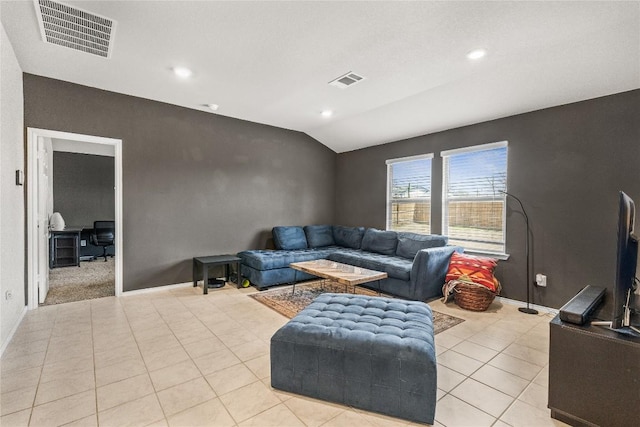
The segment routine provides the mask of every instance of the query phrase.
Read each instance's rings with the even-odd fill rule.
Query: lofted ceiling
[[[64,3],[116,21],[111,57],[107,59],[41,41],[34,1],[1,1],[0,17],[24,72],[307,133],[338,153],[535,110],[640,88],[640,1],[552,2],[462,2],[332,1],[323,2],[113,1],[69,1]],[[343,90],[327,83],[351,71],[366,78]],[[180,65],[193,70],[191,78],[178,79],[171,70]],[[473,61],[465,55],[476,47],[486,49],[486,57]],[[211,103],[220,105],[216,113],[204,106]],[[331,117],[321,115],[322,110],[333,110]]]

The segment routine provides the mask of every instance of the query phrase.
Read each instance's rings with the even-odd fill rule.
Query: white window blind
[[[387,160],[387,173],[388,177],[387,194],[387,229],[397,231],[408,231],[426,234],[430,234],[431,206],[431,167],[433,154],[409,157],[399,159]]]
[[[443,234],[449,236],[449,244],[464,246],[466,250],[497,254],[505,254],[505,196],[503,192],[507,187],[507,141],[487,144],[442,152],[443,166]]]

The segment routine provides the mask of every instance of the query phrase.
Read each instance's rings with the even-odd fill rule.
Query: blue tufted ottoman
[[[271,384],[275,388],[418,422],[433,424],[436,404],[436,362],[431,309],[426,303],[388,298],[349,294],[325,293],[316,298],[313,302],[276,332],[271,339]]]

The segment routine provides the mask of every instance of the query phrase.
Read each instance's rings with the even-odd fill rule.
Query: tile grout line
[[[99,417],[98,413],[99,409],[98,405],[97,388],[98,390],[97,381],[96,366],[95,355],[96,351],[95,350],[95,344],[94,333],[95,335],[93,320],[93,304],[90,303],[90,318],[91,326],[92,348],[93,374],[94,374],[94,393],[95,411],[96,425],[99,427],[100,425]]]
[[[216,397],[213,399],[218,399],[225,411],[234,422],[234,425],[239,425],[235,418],[228,410],[222,401],[221,397],[209,382],[206,377],[206,376],[198,366],[192,356],[187,350],[181,340],[176,335],[176,338],[180,343],[186,353],[189,357],[189,359],[196,367],[201,377],[214,393]],[[191,311],[191,309],[183,304],[183,305],[198,321],[201,324],[217,339],[218,339],[227,350],[233,353],[233,352],[220,338],[217,334],[208,327],[196,314]],[[173,415],[175,415],[184,412],[206,402],[200,402],[200,403],[185,409]],[[231,366],[235,366],[244,363],[239,359],[240,363]],[[215,352],[209,353],[199,357],[204,357]],[[179,298],[179,296],[174,296],[175,298]],[[174,331],[168,326],[172,331],[175,335]]]
[[[246,361],[241,360],[229,346],[213,331],[208,327],[208,325],[201,321],[197,315],[192,312],[192,313],[216,338],[220,340],[222,344],[226,347],[227,350],[234,354],[235,357],[238,357],[238,359],[241,362],[230,367],[235,366],[241,364],[256,376],[257,380],[245,385],[229,391],[222,395],[218,395],[214,388],[214,392],[225,410],[230,417],[234,420],[236,427],[240,423],[236,419],[230,412],[220,397],[234,392],[241,388],[258,382],[262,383],[262,380],[246,365]],[[276,397],[279,402],[278,404],[268,408],[251,417],[246,420],[240,421],[242,422],[246,421],[255,417],[273,408],[274,407],[284,403],[277,395]],[[206,378],[206,377],[198,367],[207,384],[213,389],[213,387]],[[236,320],[231,318],[228,313],[223,311],[228,318],[232,319],[235,323],[239,323]],[[212,302],[209,303],[215,306],[216,304]],[[241,327],[246,330],[244,326]],[[254,358],[248,360],[254,360]],[[294,416],[298,417],[294,413]],[[246,331],[250,332],[249,330]]]
[[[161,404],[154,385],[150,375],[150,372],[144,358],[134,331],[131,326],[130,317],[125,307],[123,307],[124,314],[127,321],[127,325],[130,331],[143,364],[144,365],[146,374],[150,381],[153,389],[153,392],[138,398],[138,399],[146,397],[154,394],[157,402],[161,410],[165,420],[168,425],[168,420],[164,409]],[[130,402],[124,402],[111,408],[106,409],[104,410],[109,410],[126,404]],[[97,407],[98,427],[100,427],[99,415],[99,411]],[[115,383],[124,381],[132,377],[129,377],[115,382]],[[157,312],[157,308],[153,305],[153,310]],[[96,396],[97,394],[97,382],[96,384]],[[163,321],[165,320],[160,316]],[[160,420],[156,420],[159,422]]]
[[[55,402],[59,401],[65,398],[76,395],[82,393],[82,392],[72,394],[68,396],[64,396],[42,403],[38,405],[35,404],[40,386],[42,384],[42,376],[44,372],[44,367],[47,366],[46,361],[46,357],[49,351],[49,347],[52,339],[54,339],[53,332],[55,328],[58,321],[59,312],[56,308],[55,314],[55,318],[53,322],[53,326],[51,329],[49,340],[43,361],[41,367],[40,365],[41,370],[40,375],[36,389],[36,392],[34,396],[34,400],[31,409],[31,413],[29,419],[29,424],[31,423],[33,415],[34,410],[38,407]],[[50,364],[61,363],[62,362],[55,362]],[[77,421],[78,420],[73,420],[69,422]],[[69,334],[65,336],[69,336],[73,334]]]
[[[538,324],[532,326],[528,329],[520,334],[518,338],[510,341],[509,345],[499,352],[486,362],[479,361],[484,364],[481,366],[468,376],[465,376],[465,379],[443,395],[440,400],[444,398],[448,394],[466,403],[476,409],[492,417],[496,420],[493,424],[497,423],[498,421],[505,422],[500,419],[516,402],[527,403],[519,399],[533,383],[535,379],[545,367],[543,366],[533,379],[528,380],[517,375],[504,370],[500,368],[489,364],[489,362],[497,357],[512,345],[516,343],[516,341],[544,322],[542,319]],[[485,410],[455,396],[451,392],[458,388],[463,383],[469,379],[476,381],[490,388],[508,396],[512,401],[501,413],[498,417],[496,417]],[[503,392],[488,384],[486,384],[471,377],[473,374],[486,365],[488,365],[507,373],[513,375],[526,381],[528,381],[528,383],[516,398]],[[444,351],[453,351],[461,355],[477,360],[470,356],[457,352],[454,348],[464,342],[468,342],[482,346],[483,345],[472,341],[467,341],[474,335],[472,335],[454,346]],[[521,358],[504,353],[505,355],[510,356],[516,359],[524,361],[536,366],[538,366],[530,361],[522,359]],[[450,367],[446,367],[460,374],[466,375]],[[528,346],[522,346],[528,348],[532,349]],[[496,351],[496,350],[485,347],[491,350]],[[538,349],[533,349],[539,351]]]
[[[51,344],[51,340],[53,339],[53,332],[55,328],[59,314],[60,309],[56,308],[54,317],[53,324],[49,333],[48,341],[47,346],[47,350],[45,350],[45,355],[42,362],[40,373],[40,375],[34,396],[31,408],[31,412],[29,418],[29,425],[30,425],[33,417],[33,413],[37,405],[35,404],[42,379],[42,376],[44,372],[44,368],[46,364],[46,357],[49,352],[49,348]]]
[[[171,331],[175,338],[176,338],[187,355],[200,374],[200,376],[214,393],[215,397],[214,399],[218,399],[229,416],[234,420],[234,424],[237,425],[234,418],[229,412],[218,394],[206,378],[206,376],[198,366],[180,338],[176,336],[174,331],[168,323],[167,326]],[[218,339],[220,338],[204,324],[197,315],[192,312],[190,308],[181,302],[182,306],[197,319],[200,324],[201,324]],[[203,402],[200,402],[194,405],[184,409],[172,415],[172,417],[207,402],[207,401]],[[208,353],[200,357],[203,357],[214,353]],[[165,412],[165,417],[168,424],[168,418]],[[179,385],[193,380],[189,380],[182,383],[176,385]],[[179,296],[172,296],[178,300]],[[226,344],[220,340],[224,346]]]
[[[158,310],[156,305],[154,304],[155,309],[163,320],[168,328],[179,343],[182,348],[188,356],[190,361],[192,362],[200,374],[200,377],[204,379],[206,383],[212,390],[217,398],[220,399],[220,395],[213,390],[213,388],[206,378],[205,374],[202,371],[197,365],[195,361],[191,355],[184,346],[184,343],[175,335],[175,331],[172,329],[170,325]],[[181,305],[190,313],[208,330],[218,339],[227,350],[233,353],[233,350],[224,343],[214,331],[210,330],[208,326],[203,322],[200,319],[197,315],[193,313],[189,307],[185,305],[180,301]],[[175,414],[171,414],[173,416],[193,408],[205,402],[201,402],[194,405],[184,409]],[[231,418],[235,420],[229,412],[225,405],[220,401],[225,410]],[[193,380],[193,379],[174,385],[172,387],[186,383]],[[164,410],[164,408],[160,405],[165,415],[165,419],[169,420]],[[233,366],[240,364],[245,364],[241,359],[238,364],[232,365]],[[179,296],[172,296],[178,300]],[[146,364],[143,357],[143,361],[146,368]],[[155,385],[154,390],[157,396],[158,391],[155,391]],[[201,357],[207,356],[209,353],[202,356]],[[228,316],[227,312],[224,314]],[[259,378],[256,382],[260,381]]]
[[[45,354],[44,358],[40,367],[40,373],[33,398],[30,410],[29,420],[27,421],[30,426],[33,415],[35,404],[43,374],[46,358],[51,341],[52,336],[53,332],[53,328],[55,327],[55,319],[53,325],[50,332],[47,343],[47,349],[45,350]],[[56,310],[56,318],[58,314],[58,310]]]
[[[468,375],[466,375],[450,367],[446,367],[456,372],[465,376],[465,379],[443,395],[439,401],[443,399],[448,394],[466,403],[472,407],[490,416],[495,419],[494,424],[499,421],[505,422],[499,419],[506,413],[533,382],[540,372],[538,372],[534,378],[530,380],[522,378],[528,382],[527,386],[521,391],[517,397],[511,396],[489,385],[470,377],[484,366],[488,365],[508,373],[508,372],[489,364],[490,361],[496,358],[523,336],[525,335],[541,324],[545,320],[542,320],[519,334],[518,338],[509,341],[509,344],[493,356],[487,362],[477,360],[471,356],[461,353],[455,350],[455,347],[462,343],[467,342],[478,345],[491,350],[497,351],[481,344],[468,340],[477,334],[472,335],[464,339],[455,345],[441,353],[442,354],[448,351],[452,351],[458,354],[480,362],[483,364],[477,369]],[[470,379],[476,381],[501,393],[506,395],[512,399],[511,403],[496,417],[485,410],[457,397],[451,393],[458,388],[461,384]],[[523,359],[514,356],[510,356],[522,361]],[[530,361],[524,360],[525,362],[531,363]],[[455,333],[450,333],[456,337]],[[544,365],[540,370],[544,369]],[[496,322],[491,323],[495,324]]]

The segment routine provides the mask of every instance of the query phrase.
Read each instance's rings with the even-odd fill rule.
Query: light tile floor
[[[27,313],[1,360],[1,426],[7,426],[272,426],[414,426],[405,421],[274,390],[270,387],[269,342],[271,335],[288,320],[246,295],[256,290],[226,286],[205,296],[199,288],[188,287],[118,298],[112,297],[45,307]],[[488,312],[474,313],[435,301],[430,304],[435,310],[461,317],[466,321],[436,336],[438,366],[438,398],[435,426],[531,426],[564,425],[550,418],[547,407],[549,314],[528,315],[518,312],[515,306],[495,302]]]

